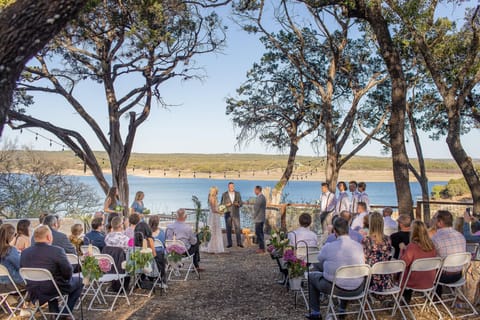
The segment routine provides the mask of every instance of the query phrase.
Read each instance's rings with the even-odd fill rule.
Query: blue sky
[[[184,82],[174,79],[162,85],[160,89],[165,101],[172,106],[167,109],[155,105],[148,120],[138,129],[133,152],[152,153],[256,153],[279,154],[279,150],[273,150],[257,142],[252,142],[249,146],[239,149],[236,144],[235,131],[231,122],[225,114],[226,97],[235,96],[235,91],[245,79],[245,74],[254,62],[258,61],[263,52],[263,47],[255,36],[247,34],[231,21],[224,19],[229,25],[226,48],[220,53],[196,57],[196,64],[204,68],[207,77],[202,81],[192,80]],[[96,150],[102,150],[96,138],[74,113],[72,109],[61,99],[52,95],[37,95],[36,103],[29,111],[34,115],[47,115],[51,122],[77,130],[84,134]],[[79,91],[82,102],[89,106],[89,110],[98,109],[95,115],[99,122],[107,123],[103,91],[99,86],[89,83],[83,85]],[[39,150],[60,150],[61,146],[53,145],[51,148],[49,140],[41,139],[35,140],[35,135],[25,131],[21,134],[6,128],[1,139],[18,140],[19,145],[27,145]],[[425,156],[429,158],[452,158],[443,139],[439,141],[431,141],[424,133],[422,137]],[[478,147],[478,128],[462,138],[463,143],[469,155],[475,158],[480,158],[480,151]],[[360,153],[361,155],[382,156],[380,144],[371,141]],[[316,155],[308,143],[304,143],[299,150],[300,155]],[[409,143],[408,147],[410,156],[415,157],[413,146]],[[347,146],[345,151],[352,150],[351,146]],[[42,132],[43,135],[50,137],[48,133]],[[53,141],[60,141],[53,137]]]

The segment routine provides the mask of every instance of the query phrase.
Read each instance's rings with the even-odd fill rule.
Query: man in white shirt
[[[369,212],[370,212],[370,203],[368,194],[365,192],[366,188],[366,183],[364,182],[359,182],[358,185],[359,198],[359,202],[364,202],[366,205],[366,211]]]
[[[320,215],[320,220],[322,228],[322,232],[324,235],[327,231],[327,225],[331,224],[336,202],[335,195],[334,193],[330,192],[328,183],[323,182],[321,187],[322,191],[320,207],[321,214]]]
[[[337,269],[342,266],[349,265],[361,264],[365,263],[363,248],[361,244],[351,239],[348,235],[348,222],[344,219],[339,217],[334,222],[333,228],[337,238],[335,241],[324,245],[321,250],[318,256],[319,266],[321,273],[310,273],[309,294],[310,313],[306,318],[317,320],[321,319],[319,308],[319,293],[331,294],[332,284]],[[348,291],[342,293],[354,296],[360,294],[363,289],[364,278],[353,278],[351,279],[341,279],[336,282],[336,286],[340,289]],[[346,308],[346,301],[341,299],[338,312],[343,312]]]
[[[306,213],[302,213],[299,217],[299,221],[300,227],[293,231],[288,233],[288,237],[290,245],[295,246],[305,246],[305,242],[308,247],[318,247],[317,238],[317,234],[310,230],[309,227],[312,221],[310,214]]]
[[[177,216],[176,221],[172,224],[168,225],[166,231],[166,239],[171,240],[175,237],[176,240],[181,240],[185,245],[190,255],[193,255],[193,260],[194,264],[198,271],[202,271],[204,270],[199,268],[199,262],[200,258],[199,249],[199,242],[191,226],[185,223],[186,219],[186,215],[185,210],[182,208],[177,210]]]
[[[357,182],[355,181],[350,181],[349,184],[349,190],[351,193],[351,204],[350,209],[349,211],[354,215],[358,213],[358,207],[359,197],[360,195],[358,191],[357,190]]]
[[[365,216],[369,214],[368,213],[366,209],[366,204],[363,202],[359,202],[358,205],[358,209],[359,213],[358,214],[353,220],[351,225],[351,229],[357,231],[361,230],[363,227],[363,221]]]
[[[339,191],[339,195],[337,199],[336,204],[335,214],[337,215],[341,213],[343,211],[350,211],[350,203],[349,196],[346,190],[347,189],[346,184],[346,183],[342,181],[337,184],[337,187]]]
[[[384,235],[389,236],[394,233],[398,231],[398,222],[391,217],[393,211],[391,207],[386,207],[383,209],[384,225]]]

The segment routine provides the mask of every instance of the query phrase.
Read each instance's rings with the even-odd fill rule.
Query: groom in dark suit
[[[232,247],[232,224],[235,229],[237,246],[243,248],[241,240],[240,214],[240,208],[242,204],[241,196],[239,192],[235,191],[235,187],[233,182],[228,182],[228,190],[222,194],[221,203],[226,206],[225,214],[224,215],[226,227],[227,239],[228,244],[227,247],[228,248]]]

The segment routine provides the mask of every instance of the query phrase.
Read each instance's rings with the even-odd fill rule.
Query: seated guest
[[[389,236],[394,233],[398,231],[398,223],[391,217],[393,212],[392,208],[390,207],[386,207],[383,209],[384,229],[383,233],[387,236]]]
[[[391,256],[392,246],[389,237],[383,234],[384,226],[384,221],[382,216],[379,212],[374,212],[369,215],[369,233],[362,241],[363,249],[365,257],[365,262],[371,266],[378,262],[388,261]],[[371,289],[377,291],[384,291],[393,287],[391,275],[373,275],[371,279],[370,286]]]
[[[352,222],[351,227],[353,230],[358,231],[362,229],[363,227],[364,217],[368,215],[366,203],[362,202],[358,202],[357,207],[358,213],[356,217],[354,218]]]
[[[136,224],[138,224],[140,221],[140,215],[137,213],[133,213],[131,214],[130,214],[127,221],[128,221],[128,227],[127,225],[124,232],[126,236],[127,236],[131,239],[133,239],[134,235],[134,231]]]
[[[81,247],[83,243],[83,238],[82,236],[83,232],[83,228],[82,224],[76,223],[71,226],[71,235],[69,236],[69,240],[74,246],[77,252],[77,255],[82,255]]]
[[[432,258],[436,256],[436,253],[434,245],[432,241],[428,235],[428,231],[425,224],[421,220],[416,220],[412,222],[411,240],[407,246],[401,245],[402,249],[400,252],[400,259],[404,261],[406,265],[403,281],[405,281],[412,263],[417,259]],[[421,289],[430,287],[435,280],[435,270],[431,270],[433,271],[417,272],[412,273],[409,280],[406,284],[409,288]],[[412,294],[412,290],[405,290],[403,296],[408,304],[410,302]],[[405,283],[401,284],[405,286]]]
[[[44,218],[44,225],[49,227],[51,231],[53,239],[52,241],[52,245],[57,246],[64,249],[65,253],[76,254],[76,250],[75,248],[64,233],[58,231],[59,226],[57,217],[54,215],[49,215]],[[32,244],[35,240],[35,237],[33,237]]]
[[[307,213],[302,213],[299,217],[299,223],[300,227],[293,231],[288,233],[289,244],[296,247],[298,242],[298,246],[305,246],[305,242],[308,247],[318,247],[317,238],[317,234],[310,230],[309,227],[311,225],[312,221],[311,215]]]
[[[91,226],[92,230],[85,235],[83,243],[85,245],[93,244],[92,245],[97,247],[100,251],[101,252],[105,246],[105,236],[103,233],[103,219],[101,218],[94,218],[91,223]]]
[[[310,273],[309,294],[310,314],[306,316],[309,319],[321,319],[319,308],[319,293],[331,294],[332,284],[337,269],[342,266],[360,264],[365,262],[362,245],[351,239],[348,235],[349,226],[346,220],[342,218],[338,218],[334,221],[333,228],[336,236],[336,240],[323,246],[318,256],[319,264],[322,273]],[[348,291],[349,295],[355,296],[363,292],[364,278],[353,278],[351,279],[342,279],[336,282],[338,289]],[[338,311],[344,312],[347,302],[341,299]],[[345,291],[341,293],[347,294]]]
[[[31,245],[29,228],[30,226],[30,220],[26,219],[22,219],[18,221],[17,226],[17,234],[15,238],[14,239],[13,244],[17,249],[20,252],[27,248]]]
[[[158,215],[153,215],[149,217],[148,222],[149,225],[152,231],[152,234],[154,238],[159,240],[163,243],[165,243],[165,232],[160,227],[159,229],[160,216]]]
[[[105,236],[105,245],[108,246],[115,247],[119,247],[123,249],[125,251],[127,251],[128,247],[128,243],[130,239],[124,234],[123,229],[123,223],[122,218],[118,217],[116,217],[112,219],[111,223],[112,231]]]
[[[17,288],[22,289],[24,286],[24,282],[22,278],[19,273],[20,265],[20,254],[16,247],[10,244],[14,238],[15,234],[15,229],[13,225],[9,224],[2,224],[0,227],[0,262],[8,271],[12,279],[17,286]],[[0,277],[0,293],[4,293],[14,291],[15,289],[8,278],[9,277]]]
[[[141,247],[144,239],[147,241],[147,245],[152,251],[154,258],[162,279],[162,285],[165,289],[166,285],[166,279],[165,275],[166,267],[166,260],[165,256],[162,251],[157,253],[154,245],[154,241],[151,229],[147,223],[143,221],[139,221],[135,226],[134,233],[134,242],[136,247]],[[133,213],[136,215],[139,217],[138,213]]]
[[[431,238],[436,234],[437,230],[437,215],[435,214],[430,220],[428,226],[429,227],[428,230],[429,237]]]
[[[464,236],[452,228],[453,216],[448,210],[439,210],[437,213],[437,232],[432,238],[436,251],[437,255],[443,258],[455,253],[462,253],[466,252],[466,241]],[[459,280],[462,276],[462,267],[457,268],[445,268],[445,270],[440,277],[440,281],[444,283],[453,283]],[[442,290],[442,286],[437,286],[437,294],[441,296]]]
[[[390,236],[391,243],[395,251],[393,258],[398,259],[400,251],[400,245],[402,242],[404,246],[408,246],[410,239],[410,229],[411,219],[410,215],[405,214],[401,214],[397,220],[399,227],[399,231],[392,234]]]
[[[52,230],[46,226],[41,226],[36,228],[33,235],[35,242],[31,247],[24,250],[21,255],[20,264],[20,268],[43,268],[49,270],[61,292],[68,295],[68,306],[72,311],[83,289],[82,279],[78,277],[72,277],[73,270],[71,265],[68,260],[64,249],[52,244],[53,240]],[[38,300],[41,305],[48,301],[49,312],[59,312],[58,300],[53,298],[58,294],[51,282],[27,282],[27,290],[29,295],[30,301],[34,302]]]
[[[195,266],[198,271],[203,271],[203,269],[199,268],[200,255],[199,250],[199,242],[194,232],[192,227],[185,223],[187,217],[184,209],[177,209],[177,217],[174,223],[167,226],[166,237],[167,240],[172,240],[175,235],[176,240],[181,240],[185,245],[190,255],[193,255],[193,262]]]
[[[361,243],[363,238],[363,237],[359,232],[352,230],[349,226],[349,230],[348,234],[352,240],[357,241],[355,242]],[[350,224],[350,222],[352,218],[352,216],[350,212],[346,210],[343,210],[338,216],[344,219]],[[336,238],[335,234],[332,234],[327,238],[326,243],[332,242],[336,240]]]
[[[359,229],[358,231],[362,236],[364,239],[369,233],[369,215],[365,215],[363,218],[363,228]]]

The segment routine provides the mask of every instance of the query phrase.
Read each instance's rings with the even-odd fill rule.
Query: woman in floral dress
[[[388,261],[391,256],[392,246],[389,238],[383,234],[384,225],[383,220],[383,216],[377,212],[373,212],[369,217],[369,233],[362,241],[365,258],[365,262],[371,266],[378,262]],[[370,284],[370,289],[377,291],[383,291],[393,287],[392,279],[390,275],[373,275]]]

